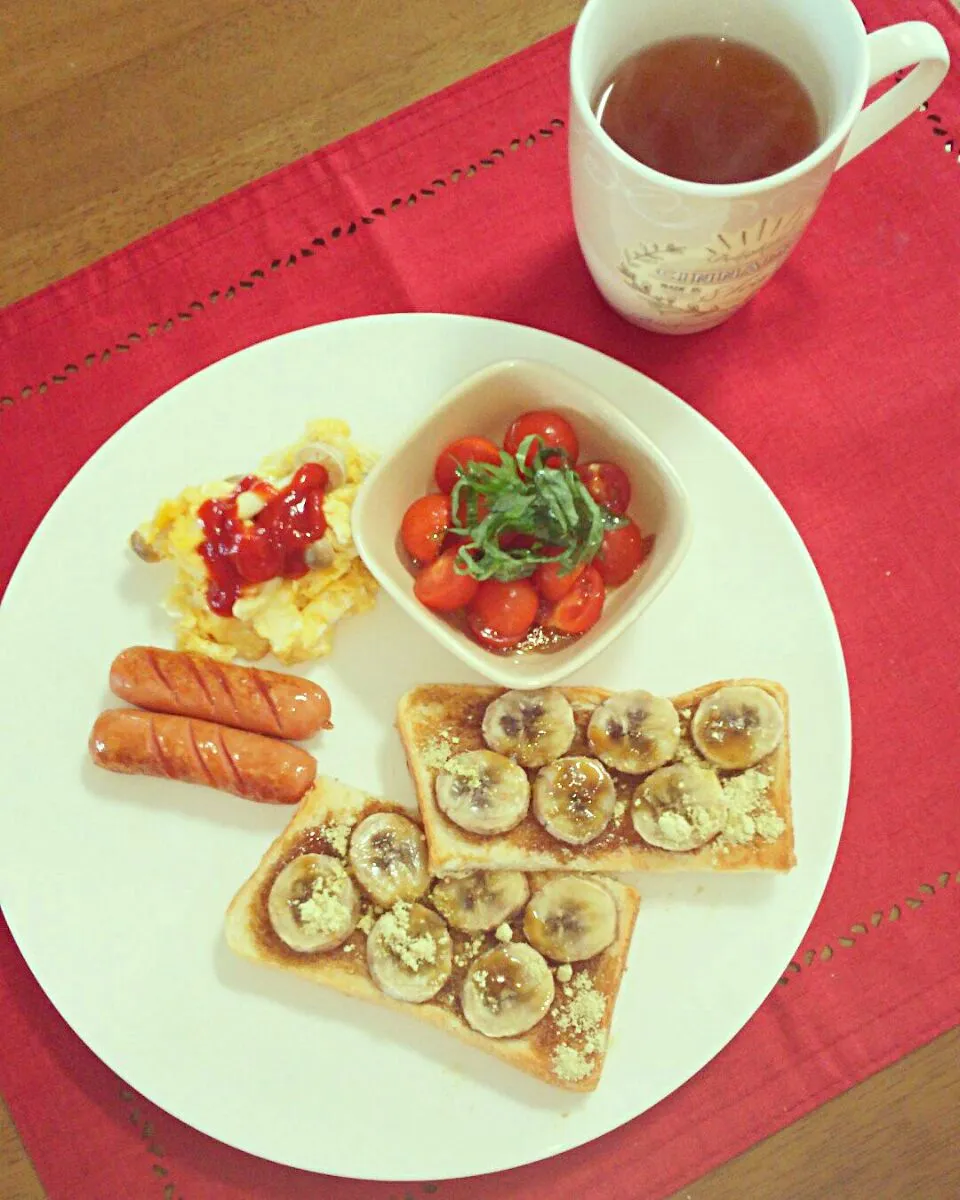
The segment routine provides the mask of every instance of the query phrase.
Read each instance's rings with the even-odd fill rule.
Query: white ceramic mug
[[[578,22],[571,49],[570,172],[575,225],[586,264],[605,299],[627,319],[645,328],[677,335],[715,327],[746,303],[783,263],[804,230],[834,172],[909,115],[938,87],[949,66],[948,50],[938,30],[923,22],[905,22],[867,35],[852,0],[589,0]],[[733,185],[702,184],[669,177],[634,160],[607,135],[594,112],[599,93],[620,63],[638,49],[668,38],[692,35],[722,35],[760,47],[794,70],[812,96],[825,133],[816,149],[796,165],[764,179]],[[914,69],[875,102],[863,108],[868,87],[906,66]]]

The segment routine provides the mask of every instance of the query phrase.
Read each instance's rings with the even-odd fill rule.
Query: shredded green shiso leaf
[[[540,437],[532,435],[521,442],[514,456],[501,450],[500,463],[469,462],[459,469],[459,477],[451,493],[452,510],[464,519],[450,531],[468,540],[458,550],[456,570],[482,581],[492,579],[506,582],[526,578],[542,563],[555,562],[563,575],[595,557],[606,531],[623,525],[625,521],[597,504],[561,450],[544,446]],[[529,546],[503,546],[504,535],[519,534],[533,541]],[[539,446],[529,465],[525,461],[533,444]]]

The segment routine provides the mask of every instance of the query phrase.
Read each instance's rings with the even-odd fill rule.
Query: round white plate
[[[646,377],[590,349],[529,328],[457,316],[396,314],[308,328],[249,348],[178,384],[119,431],[74,478],[44,520],[14,575],[0,613],[0,674],[7,699],[0,735],[5,789],[0,814],[0,900],[24,958],[63,1017],[100,1058],[152,1101],[208,1135],[268,1159],[319,1172],[388,1180],[456,1177],[514,1167],[575,1147],[644,1112],[693,1075],[744,1025],[774,984],[807,929],[831,869],[843,819],[850,767],[849,701],[837,630],[816,570],[793,526],[768,488],[737,450],[694,410]],[[786,877],[663,877],[640,881],[641,906],[603,1078],[595,1094],[580,1098],[551,1088],[416,1022],[233,957],[220,932],[225,907],[291,814],[197,787],[112,775],[88,764],[85,744],[95,715],[115,702],[107,690],[108,665],[120,648],[137,643],[172,644],[172,628],[158,605],[169,581],[166,565],[149,569],[125,550],[129,531],[185,485],[248,469],[266,452],[298,438],[308,418],[345,416],[362,442],[386,449],[459,379],[489,363],[512,357],[540,358],[579,376],[624,409],[670,458],[689,488],[694,527],[693,546],[675,578],[642,619],[572,682],[675,693],[722,676],[765,676],[783,681],[791,697],[797,868]],[[322,772],[395,800],[414,801],[393,719],[397,697],[418,681],[474,682],[469,672],[381,595],[374,612],[345,622],[330,658],[309,671],[333,696],[335,728],[313,745]]]

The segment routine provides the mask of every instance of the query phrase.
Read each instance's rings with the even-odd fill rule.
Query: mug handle
[[[926,22],[912,21],[884,28],[868,35],[869,74],[868,87],[904,67],[913,66],[908,75],[882,96],[866,107],[857,116],[837,165],[844,165],[906,118],[931,96],[946,75],[949,65],[949,53],[943,38],[936,28]]]

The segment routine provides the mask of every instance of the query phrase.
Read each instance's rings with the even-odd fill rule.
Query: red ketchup
[[[309,570],[304,554],[309,545],[323,537],[327,527],[322,505],[328,478],[327,470],[319,463],[308,463],[299,468],[286,488],[280,490],[254,475],[243,477],[229,496],[205,501],[197,510],[204,537],[197,550],[206,565],[208,575],[207,602],[211,610],[221,616],[231,616],[236,602],[246,585],[262,583],[274,578],[300,578]],[[265,502],[265,507],[249,521],[238,515],[238,497],[245,492],[251,492]]]

